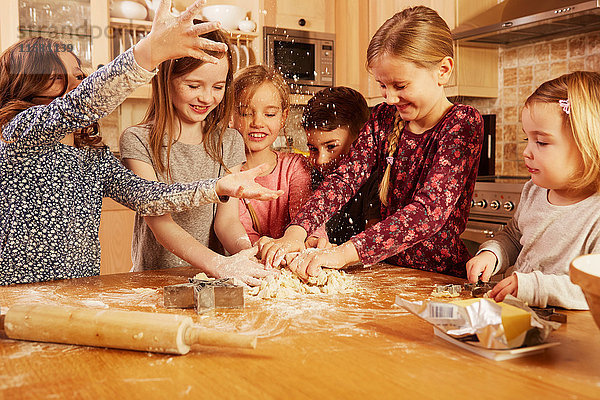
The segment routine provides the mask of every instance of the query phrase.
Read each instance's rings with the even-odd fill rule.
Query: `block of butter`
[[[488,301],[496,305],[501,307],[501,317],[502,325],[507,347],[512,348],[520,346],[524,341],[526,333],[531,327],[531,314],[527,311],[522,309],[502,302],[498,303],[490,299],[484,299],[475,298],[471,299],[453,301],[450,303],[466,309],[471,306],[481,301]],[[479,329],[477,332],[478,338],[484,347],[498,347],[491,344],[498,339],[499,332],[490,327],[487,329]],[[472,315],[476,310],[470,310],[466,313]]]

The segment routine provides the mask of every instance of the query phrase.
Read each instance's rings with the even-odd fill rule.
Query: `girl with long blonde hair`
[[[421,6],[404,9],[385,22],[371,39],[367,52],[367,67],[379,84],[385,103],[375,107],[369,120],[353,144],[347,157],[322,183],[313,196],[296,216],[282,239],[270,243],[261,249],[261,255],[268,266],[279,264],[287,252],[302,250],[303,239],[338,210],[354,195],[373,173],[381,173],[380,196],[382,204],[381,221],[336,248],[302,253],[287,265],[302,277],[319,274],[321,266],[339,268],[360,262],[369,264],[384,260],[398,265],[465,277],[464,266],[470,255],[459,237],[465,227],[477,171],[483,133],[481,116],[473,107],[450,103],[444,93],[444,86],[448,83],[454,67],[452,37],[447,24],[434,10]]]
[[[185,57],[164,62],[158,67],[159,73],[152,79],[152,100],[144,121],[139,125],[128,128],[121,137],[120,148],[123,163],[135,173],[147,179],[165,182],[185,182],[228,174],[231,167],[238,165],[244,161],[244,142],[236,131],[228,128],[233,103],[232,86],[232,51],[226,32],[219,30],[206,34],[203,38],[228,45],[226,50],[214,65],[195,58]],[[223,249],[214,232],[213,223],[216,208],[215,204],[156,217],[144,217],[136,214],[132,252],[133,269],[138,270],[174,267],[192,265],[214,277],[236,277],[249,284],[258,284],[257,279],[266,275],[263,266],[249,258],[252,254],[243,253],[234,259],[225,257]]]

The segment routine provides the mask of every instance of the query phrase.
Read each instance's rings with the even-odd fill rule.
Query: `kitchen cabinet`
[[[305,0],[301,1],[293,0],[264,0],[265,20],[265,25],[282,28],[322,32],[335,33],[335,8],[336,0]]]
[[[366,52],[370,39],[385,21],[399,11],[409,6],[424,5],[436,10],[447,23],[450,29],[479,12],[496,4],[496,0],[475,1],[467,0],[423,0],[419,1],[401,0],[337,0],[335,12],[337,17],[335,22],[336,38],[336,85],[348,86],[360,91],[366,97],[370,106],[383,101],[378,85],[373,78],[366,70]],[[447,96],[462,96],[493,97],[497,96],[498,66],[498,50],[467,47],[462,45],[455,45],[455,71],[446,89]]]
[[[498,97],[498,64],[499,60],[497,48],[474,47],[461,44],[455,44],[455,71],[451,80],[446,89],[446,96],[491,97]],[[457,26],[498,3],[498,0],[456,0],[455,25]]]
[[[3,0],[4,11],[0,15],[0,51],[3,51],[22,38],[34,36],[44,36],[56,38],[73,45],[73,51],[80,58],[85,69],[90,71],[110,61],[109,45],[110,41],[109,18],[109,5],[108,0]]]
[[[103,200],[99,235],[101,247],[101,274],[107,274],[128,272],[132,268],[131,253],[131,249],[135,212],[109,198],[104,198]]]

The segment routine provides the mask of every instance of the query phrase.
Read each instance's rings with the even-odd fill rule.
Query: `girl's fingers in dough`
[[[283,261],[286,254],[286,252],[283,247],[280,247],[275,254],[274,259],[273,266],[275,267],[281,265],[282,261]]]
[[[316,277],[320,275],[322,271],[322,269],[319,261],[317,257],[316,257],[311,260],[307,267],[307,275],[310,276]]]
[[[312,254],[306,254],[308,255],[303,256],[301,261],[300,261],[298,270],[297,272],[299,276],[306,280],[310,277],[307,271],[309,266],[312,262],[316,255]]]
[[[241,250],[242,251],[238,252],[238,255],[249,258],[256,256],[258,252],[258,248],[257,246],[253,246],[253,247],[247,249]]]
[[[279,248],[275,245],[275,241],[268,246],[268,247],[265,253],[264,254],[264,264],[269,267],[273,267],[273,261],[275,254],[278,249]]]
[[[251,275],[256,278],[264,278],[274,274],[274,271],[270,270],[266,270],[262,264],[259,265],[261,266],[256,267],[251,271]]]
[[[301,275],[298,272],[300,264],[300,263],[302,260],[304,258],[302,254],[300,254],[294,258],[288,265],[288,268],[295,274],[299,276]]]
[[[293,252],[289,253],[286,253],[283,260],[284,261],[286,265],[288,265],[301,253],[297,252]]]
[[[273,239],[269,237],[264,236],[260,238],[259,239],[255,244],[258,248],[258,257],[262,260],[266,259],[265,258],[266,252],[273,243]]]
[[[250,276],[246,276],[242,278],[242,281],[249,286],[260,286],[261,282],[261,280]]]
[[[268,267],[272,267],[271,263],[269,262],[269,258],[272,257],[273,248],[274,246],[274,242],[270,242],[265,244],[262,248],[261,253],[261,260],[264,265]]]

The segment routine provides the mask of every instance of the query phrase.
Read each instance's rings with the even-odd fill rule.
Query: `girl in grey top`
[[[232,80],[232,54],[229,48],[215,65],[189,57],[162,63],[159,67],[159,72],[153,79],[152,100],[146,117],[141,124],[127,129],[121,137],[120,148],[123,163],[136,174],[147,179],[163,182],[185,182],[228,173],[232,167],[240,164],[245,160],[243,139],[238,132],[227,128],[233,107]],[[260,284],[259,278],[264,275],[264,265],[248,259],[247,251],[228,257],[223,256],[223,249],[216,237],[213,227],[214,204],[194,209],[156,217],[152,216],[136,215],[132,252],[134,270],[165,268],[191,265],[216,278],[235,277],[250,285]],[[226,31],[214,31],[204,36],[214,41],[229,44]]]
[[[467,263],[468,280],[475,283],[480,275],[485,282],[493,273],[506,272],[510,275],[501,281],[491,290],[490,297],[502,302],[506,295],[511,294],[533,306],[557,306],[574,309],[588,309],[587,303],[581,289],[569,280],[569,265],[576,256],[600,252],[600,136],[597,129],[600,125],[600,73],[580,71],[562,76],[542,84],[526,101],[522,114],[522,125],[528,142],[523,154],[532,179],[524,187],[518,209],[506,228],[490,240],[483,243],[478,254]]]
[[[146,215],[177,211],[219,200],[218,196],[239,195],[269,199],[277,197],[277,193],[259,187],[253,180],[260,170],[244,176],[238,175],[192,183],[169,185],[143,180],[124,168],[105,147],[85,146],[93,141],[82,130],[109,113],[137,87],[149,81],[156,66],[163,60],[191,55],[215,62],[215,58],[198,49],[223,51],[222,45],[197,38],[199,34],[216,28],[216,24],[193,25],[192,20],[201,2],[197,2],[179,17],[172,16],[164,5],[157,13],[153,31],[135,46],[84,80],[79,61],[64,44],[50,39],[34,38],[20,42],[5,51],[0,58],[0,284],[24,283],[98,275],[100,270],[100,254],[98,234],[102,197],[107,196]]]

